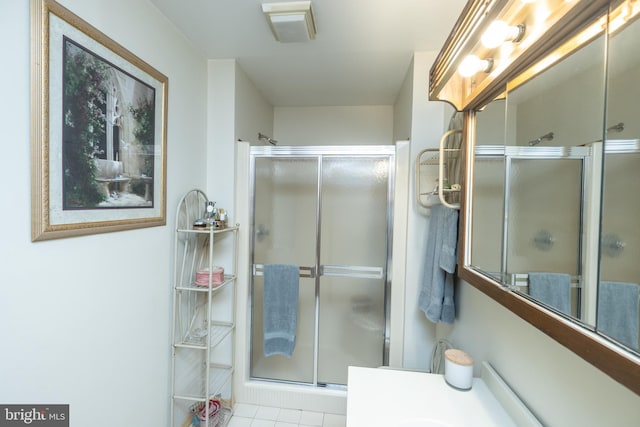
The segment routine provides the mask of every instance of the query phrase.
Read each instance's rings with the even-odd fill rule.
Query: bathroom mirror
[[[471,200],[472,206],[468,211],[470,226],[469,232],[470,252],[467,263],[473,268],[500,282],[504,282],[502,259],[503,261],[504,189],[505,159],[504,155],[505,121],[505,98],[493,101],[480,111],[476,112],[475,141],[475,159],[473,173],[473,192],[474,196]]]
[[[598,295],[597,330],[629,349],[638,352],[639,318],[638,308],[640,275],[640,227],[638,223],[640,216],[640,194],[633,187],[640,179],[640,87],[637,82],[640,77],[640,21],[635,19],[610,35],[608,57],[607,114],[603,169],[600,275]]]
[[[597,277],[593,274],[584,274],[596,267],[586,243],[597,244],[597,240],[586,237],[598,232],[600,156],[594,155],[594,150],[601,149],[604,117],[605,73],[605,36],[601,35],[554,65],[521,84],[513,83],[507,86],[506,99],[496,99],[476,114],[475,149],[469,266],[496,279],[514,291],[525,295],[554,310],[593,326],[595,322],[593,303]]]
[[[639,309],[640,254],[640,196],[631,183],[639,182],[640,138],[640,64],[638,2],[613,2],[611,11],[604,10],[578,25],[575,32],[515,73],[504,79],[505,90],[493,101],[481,107],[468,109],[466,118],[467,160],[462,249],[460,277],[640,395]]]

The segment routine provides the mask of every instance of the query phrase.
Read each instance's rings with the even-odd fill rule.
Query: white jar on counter
[[[456,349],[449,349],[444,352],[445,360],[445,381],[452,387],[462,390],[468,390],[472,388],[473,372],[473,358],[462,350]]]

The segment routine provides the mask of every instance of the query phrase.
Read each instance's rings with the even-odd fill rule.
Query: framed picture
[[[166,225],[166,127],[168,79],[154,68],[53,0],[31,0],[32,29],[31,88],[32,222],[32,241],[36,241],[162,225]]]

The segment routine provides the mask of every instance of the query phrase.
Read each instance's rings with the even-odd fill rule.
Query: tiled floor
[[[235,406],[234,410],[234,414],[227,427],[346,427],[346,417],[343,415],[330,414],[318,412],[277,408],[245,404],[240,403]]]

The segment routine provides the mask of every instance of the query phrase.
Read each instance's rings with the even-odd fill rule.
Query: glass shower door
[[[251,304],[251,378],[316,385],[346,385],[348,365],[375,367],[386,364],[388,296],[387,270],[390,254],[388,243],[390,239],[392,174],[395,147],[376,147],[365,150],[307,147],[303,149],[281,148],[261,150],[257,146],[253,153],[253,266]],[[295,349],[291,358],[280,355],[264,356],[263,310],[264,268],[265,264],[294,264],[300,267],[299,301]]]
[[[373,367],[382,366],[384,361],[385,317],[385,301],[388,229],[389,158],[336,157],[324,157],[322,165],[321,220],[319,300],[318,384],[347,384],[347,367],[351,365]]]
[[[254,264],[252,299],[252,353],[251,376],[255,378],[274,379],[293,382],[312,383],[314,379],[315,293],[315,279],[310,268],[316,265],[316,246],[318,199],[318,158],[285,158],[257,157],[255,161],[254,192],[254,240],[253,244]],[[299,301],[295,350],[291,358],[280,355],[265,357],[263,353],[263,277],[260,268],[266,264],[292,264],[300,266],[302,275],[299,282]]]

